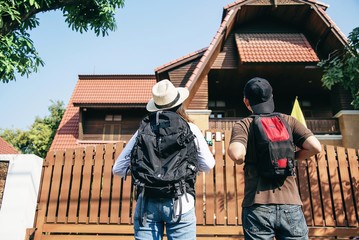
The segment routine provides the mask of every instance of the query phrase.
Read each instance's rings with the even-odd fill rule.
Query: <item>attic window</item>
[[[106,115],[105,117],[105,121],[122,121],[122,115]]]

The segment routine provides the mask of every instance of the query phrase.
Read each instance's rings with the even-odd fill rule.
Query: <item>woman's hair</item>
[[[191,122],[193,122],[189,117],[185,111],[185,110],[182,104],[179,104],[181,105],[175,107],[171,109],[168,110],[173,111],[180,115],[185,121],[193,123]]]

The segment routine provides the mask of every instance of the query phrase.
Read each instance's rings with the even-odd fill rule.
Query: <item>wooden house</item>
[[[140,119],[146,114],[145,105],[151,97],[151,88],[155,82],[164,79],[170,79],[176,86],[187,87],[191,95],[185,103],[189,115],[201,129],[230,129],[235,121],[250,114],[243,104],[243,87],[248,80],[256,76],[268,79],[273,86],[276,111],[290,114],[295,99],[297,95],[308,126],[318,137],[322,143],[346,147],[359,148],[359,137],[353,133],[359,132],[359,111],[354,110],[350,103],[352,99],[350,94],[338,85],[330,91],[322,87],[321,79],[323,72],[317,62],[340,55],[347,43],[346,38],[326,13],[327,5],[313,0],[240,0],[224,7],[222,20],[219,29],[208,47],[187,55],[157,68],[153,75],[80,75],[79,79],[50,150],[73,148],[80,145],[114,142],[128,139],[137,129]]]

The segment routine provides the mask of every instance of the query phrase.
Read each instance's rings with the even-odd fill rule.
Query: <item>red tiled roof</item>
[[[152,75],[121,75],[108,78],[108,76],[99,76],[94,79],[93,76],[81,76],[75,89],[73,95],[72,102],[76,104],[146,104],[151,97],[151,91],[149,91],[155,83],[157,79]]]
[[[303,34],[299,33],[270,33],[240,34],[236,33],[235,36],[241,62],[319,62],[319,59],[315,52]]]
[[[2,138],[0,136],[0,154],[19,154],[19,151],[15,149],[12,145],[7,142]]]
[[[156,82],[155,75],[106,75],[102,76],[98,75],[80,75],[76,86],[63,117],[51,146],[49,150],[55,150],[73,148],[89,145],[94,145],[95,143],[78,142],[79,111],[79,107],[74,106],[74,103],[83,104],[125,104],[136,103],[145,105],[151,97],[151,91],[152,87]]]

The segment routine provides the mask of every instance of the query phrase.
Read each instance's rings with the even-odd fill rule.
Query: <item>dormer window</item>
[[[81,140],[98,141],[115,141],[120,140],[121,131],[122,125],[122,114],[120,114],[119,110],[111,109],[104,109],[88,108],[84,108],[82,112],[81,119],[81,123],[79,135]]]

